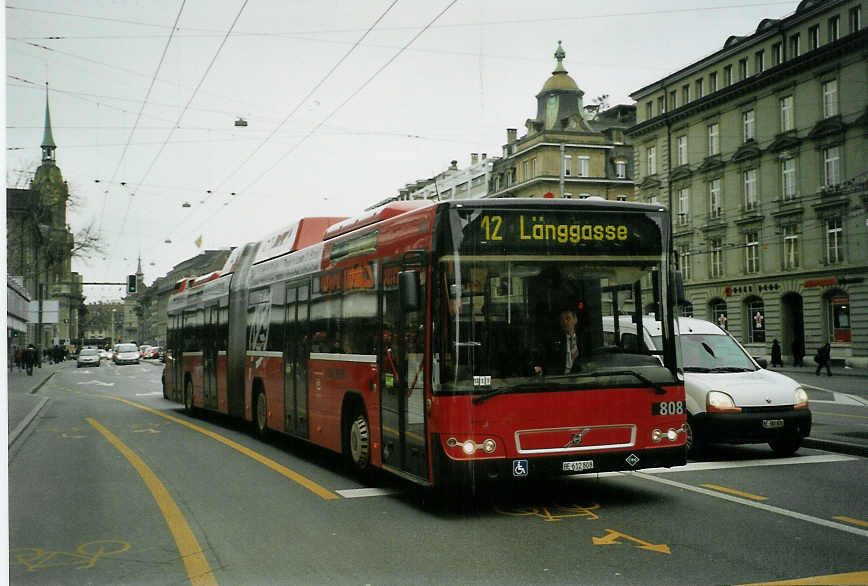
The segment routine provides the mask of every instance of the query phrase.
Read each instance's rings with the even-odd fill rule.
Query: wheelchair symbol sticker
[[[527,476],[529,471],[528,468],[528,460],[524,459],[520,460],[513,460],[513,475],[517,477],[523,476]]]

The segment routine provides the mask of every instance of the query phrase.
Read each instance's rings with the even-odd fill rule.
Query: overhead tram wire
[[[125,145],[111,178],[110,183],[114,181],[128,151],[129,147],[145,108],[148,104],[149,97],[154,87],[157,78],[165,59],[170,45],[173,39],[177,26],[186,4],[186,0],[182,0],[173,25],[172,30],[168,37],[159,61],[152,77],[151,81]],[[97,227],[98,232],[101,231],[102,222],[108,197],[108,191],[106,191]]]
[[[246,158],[229,174],[217,186],[203,201],[206,201],[233,177],[265,146],[314,94],[335,72],[340,66],[357,48],[399,1],[394,1],[379,15],[350,48],[330,69],[297,104],[290,112],[269,134],[264,140],[260,142]],[[179,222],[178,226],[183,225],[191,215],[192,210]],[[170,238],[175,232],[177,228],[168,234]]]
[[[773,1],[699,7],[644,10],[629,12],[615,12],[603,14],[585,14],[578,16],[562,16],[547,18],[528,18],[467,23],[454,23],[438,25],[432,28],[462,28],[480,26],[504,26],[555,22],[560,23],[571,20],[581,20],[632,17],[639,17],[725,10],[758,8],[774,6],[792,6],[792,0],[775,0]],[[165,25],[88,15],[11,6],[6,6],[8,10],[49,14],[84,19],[100,20],[151,27],[165,28]],[[270,33],[237,31],[235,36],[249,36],[272,37],[303,34],[357,33],[362,29],[318,29],[306,31],[293,31],[282,33]],[[224,32],[215,29],[193,28],[185,28],[184,30],[211,36],[218,36]],[[396,31],[413,29],[416,27],[408,26],[383,27],[380,31]],[[97,36],[85,36],[72,37],[60,36],[64,39],[71,38],[103,39],[107,37]],[[134,38],[125,34],[124,38]]]
[[[243,189],[238,191],[238,196],[232,201],[237,201],[243,194],[255,185],[312,136],[329,120],[331,119],[389,66],[412,44],[451,8],[459,0],[453,0],[421,29],[387,61],[341,103],[325,117],[309,132],[298,142],[294,145],[271,166]],[[192,229],[194,233],[201,227],[223,210],[224,205]]]
[[[214,55],[198,83],[184,108],[152,161],[140,180],[136,185],[141,186],[145,181],[164,151],[166,146],[174,133],[175,129],[179,127],[180,123],[204,82],[207,78],[209,74],[239,19],[244,11],[249,0],[244,0],[230,27],[226,32]],[[131,198],[128,202],[127,208],[117,234],[122,234],[131,206],[132,201]]]
[[[392,2],[356,41],[352,46],[332,67],[320,80],[298,103],[290,112],[252,152],[228,175],[220,182],[214,191],[216,192],[241,170],[281,129],[301,108],[314,94],[334,73],[340,66],[359,46],[362,42],[373,30],[391,10],[395,6],[399,0],[393,0]]]

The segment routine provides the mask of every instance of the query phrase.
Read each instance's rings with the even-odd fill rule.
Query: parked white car
[[[708,321],[683,317],[678,319],[680,354],[679,362],[683,367],[687,405],[688,437],[688,451],[698,452],[705,443],[768,443],[776,454],[787,456],[798,450],[804,437],[809,435],[812,423],[807,393],[798,382],[782,374],[766,370],[727,331]],[[619,340],[610,340],[616,344],[636,347],[636,328],[629,316],[619,318]],[[659,349],[661,324],[650,318],[643,320],[645,346]],[[615,329],[607,325],[606,330]]]

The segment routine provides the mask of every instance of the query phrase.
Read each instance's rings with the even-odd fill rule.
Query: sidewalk
[[[812,362],[808,357],[806,357],[805,366],[796,367],[786,363],[781,367],[775,367],[767,366],[768,370],[771,370],[785,374],[815,374],[817,365]],[[868,388],[868,369],[864,368],[856,368],[844,366],[840,366],[831,365],[831,371],[834,376],[839,376],[858,377],[866,379],[866,388]],[[821,376],[826,376],[825,368],[821,371]]]
[[[8,410],[8,429],[9,433],[8,442],[9,447],[13,443],[48,400],[46,397],[41,397],[37,392],[54,374],[58,369],[63,368],[67,365],[75,366],[73,360],[58,364],[50,364],[44,363],[41,368],[35,366],[32,376],[28,376],[25,371],[14,368],[10,372],[7,368]]]

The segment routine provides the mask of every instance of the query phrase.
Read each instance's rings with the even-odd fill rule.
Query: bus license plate
[[[563,471],[575,472],[579,472],[593,469],[593,460],[588,460],[586,461],[575,461],[563,462],[562,467]]]
[[[784,419],[768,419],[762,421],[763,428],[768,429],[773,429],[780,428],[784,427]]]

